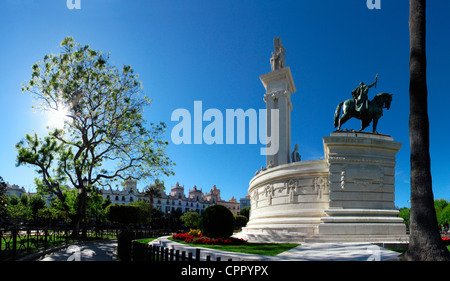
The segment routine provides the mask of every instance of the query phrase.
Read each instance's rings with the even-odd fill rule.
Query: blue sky
[[[286,63],[291,69],[297,90],[292,96],[292,144],[298,143],[303,161],[324,158],[322,138],[334,131],[333,116],[338,103],[351,97],[351,91],[361,82],[372,83],[375,76],[379,72],[378,87],[369,92],[370,100],[377,92],[388,92],[394,94],[391,110],[385,112],[378,125],[378,132],[390,135],[404,144],[397,156],[396,179],[396,206],[408,206],[410,190],[408,118],[409,114],[409,34],[408,22],[409,0],[381,1],[381,10],[368,10],[366,0],[278,1],[217,1],[81,0],[81,10],[68,10],[65,0],[1,0],[0,5],[0,53],[2,57],[0,72],[1,148],[0,175],[7,181],[34,191],[33,179],[36,175],[32,167],[15,167],[16,153],[14,145],[28,133],[35,131],[43,136],[48,116],[31,110],[33,102],[29,94],[21,92],[21,84],[31,78],[31,66],[46,54],[59,52],[59,44],[65,36],[73,36],[75,41],[112,54],[111,61],[116,65],[130,64],[140,76],[145,92],[153,101],[146,117],[151,122],[164,121],[167,125],[166,139],[170,142],[167,152],[175,164],[175,175],[164,179],[168,189],[178,181],[185,186],[186,192],[195,185],[207,193],[215,185],[220,188],[223,199],[242,198],[247,194],[248,184],[257,169],[265,164],[265,156],[260,155],[261,144],[209,145],[174,145],[170,139],[170,131],[178,122],[170,121],[171,113],[178,108],[185,108],[193,114],[194,100],[202,101],[203,109],[217,108],[225,115],[225,109],[265,109],[263,98],[265,91],[258,77],[270,71],[270,60],[274,37],[281,37],[286,50]],[[447,93],[450,59],[448,52],[450,44],[448,12],[450,7],[449,1],[428,1],[427,14],[427,40],[430,137],[434,198],[449,198],[450,191],[447,141],[450,133],[448,129],[449,116],[443,106],[450,104],[450,98]],[[359,121],[351,120],[343,127],[359,129]]]

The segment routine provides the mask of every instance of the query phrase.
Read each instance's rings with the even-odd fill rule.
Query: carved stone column
[[[290,95],[296,91],[291,72],[289,67],[285,67],[260,76],[261,81],[266,89],[266,93],[264,96],[264,101],[266,102],[267,112],[267,135],[272,137],[274,133],[278,133],[278,150],[276,154],[266,156],[266,165],[278,166],[279,165],[290,163],[291,137],[291,115],[292,105]],[[272,122],[272,109],[278,110],[278,123],[273,127],[271,126]],[[266,146],[272,146],[277,144],[270,143]]]

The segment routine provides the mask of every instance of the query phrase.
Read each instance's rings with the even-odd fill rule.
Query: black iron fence
[[[133,261],[140,262],[165,262],[188,261],[201,261],[201,250],[198,248],[195,249],[195,254],[191,252],[176,250],[158,245],[154,245],[143,243],[137,241],[133,241],[132,248],[132,257]],[[211,256],[207,255],[203,260],[207,261],[211,261]],[[218,257],[214,260],[221,261],[221,257]],[[231,262],[231,259],[227,260]]]

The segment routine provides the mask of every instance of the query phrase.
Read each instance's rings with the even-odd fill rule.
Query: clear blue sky
[[[322,139],[333,131],[333,114],[338,103],[351,97],[351,92],[360,82],[371,83],[379,72],[378,87],[369,92],[370,100],[377,92],[388,92],[394,94],[392,106],[379,121],[378,131],[392,136],[403,145],[397,156],[396,181],[396,206],[408,206],[410,190],[408,119],[409,111],[409,33],[408,24],[409,0],[381,0],[381,10],[368,10],[366,0],[278,1],[209,1],[81,0],[81,10],[68,10],[65,0],[1,0],[0,5],[0,53],[2,57],[0,71],[1,152],[0,175],[7,181],[34,191],[33,179],[36,175],[31,167],[15,167],[16,155],[14,145],[28,133],[45,133],[46,115],[31,110],[32,100],[29,94],[21,93],[21,83],[30,79],[32,65],[46,54],[59,52],[59,44],[65,36],[73,36],[75,41],[112,54],[111,61],[118,66],[129,63],[140,76],[145,92],[154,101],[147,115],[148,121],[163,121],[168,125],[166,136],[170,142],[170,131],[177,123],[170,120],[171,114],[177,107],[193,111],[194,100],[202,101],[204,110],[217,107],[225,116],[225,109],[265,109],[263,98],[265,91],[258,77],[270,71],[269,59],[273,48],[273,38],[280,36],[286,49],[286,63],[291,69],[297,90],[292,96],[292,143],[298,143],[303,161],[324,158]],[[247,194],[248,184],[257,169],[265,164],[265,157],[259,154],[261,144],[229,145],[176,145],[170,143],[167,152],[176,164],[175,175],[164,179],[168,188],[178,181],[185,186],[186,192],[195,185],[207,192],[215,185],[222,190],[222,199],[241,198]],[[450,198],[450,191],[447,141],[450,137],[448,112],[444,107],[450,104],[447,84],[450,71],[449,1],[428,1],[427,43],[429,107],[433,185],[435,198]],[[343,127],[359,129],[359,121],[351,120]]]

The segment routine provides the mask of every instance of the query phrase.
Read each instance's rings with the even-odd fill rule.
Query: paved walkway
[[[230,260],[237,261],[393,261],[398,260],[399,253],[368,243],[303,243],[303,244],[276,256],[266,256],[227,252],[203,248],[201,250],[201,260],[206,260],[206,256],[210,256],[212,260],[216,260],[218,256],[224,261]],[[70,246],[66,248],[50,253],[45,256],[37,260],[42,261],[112,261],[116,260],[117,241],[101,241],[103,242],[88,243]],[[196,247],[193,247],[168,240],[167,237],[160,237],[151,243],[166,247],[177,249],[181,251],[192,252],[194,256]]]
[[[57,251],[48,254],[38,259],[40,261],[112,261],[116,260],[117,240],[108,240],[110,241],[105,241],[86,243],[71,245],[67,247]]]
[[[221,260],[246,261],[397,261],[400,253],[392,251],[386,249],[370,243],[302,243],[302,244],[288,251],[282,253],[276,256],[269,256],[245,254],[239,253],[227,252],[204,248],[201,251],[201,260],[206,260],[206,256],[210,256],[212,260],[216,260],[219,256]],[[158,244],[165,247],[177,249],[181,251],[192,252],[194,256],[196,247],[193,247],[168,240],[167,237],[161,237],[153,241],[152,244]]]

